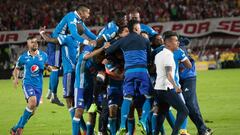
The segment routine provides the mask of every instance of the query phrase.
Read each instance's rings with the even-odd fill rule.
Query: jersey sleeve
[[[44,52],[44,58],[45,56],[44,63],[45,64],[49,63],[48,62],[48,57],[47,53]]]
[[[18,59],[16,63],[16,68],[21,69],[24,65],[24,59],[22,55],[18,58]]]
[[[173,54],[169,53],[165,53],[164,58],[165,56],[164,62],[163,63],[164,67],[170,66],[170,67],[174,66],[172,65],[175,64]]]
[[[111,22],[107,24],[108,25],[104,27],[100,32],[97,38],[101,38],[102,37],[106,40],[104,41],[109,41],[110,40],[114,37],[115,37],[119,28],[117,27],[119,26],[115,26],[117,25]]]
[[[57,38],[58,41],[60,45],[62,45],[66,44],[68,39],[66,38],[69,36],[65,35],[59,35]]]
[[[88,45],[89,41],[80,36],[78,32],[76,24],[77,24],[77,18],[76,20],[75,16],[71,15],[67,18],[67,24],[71,34],[73,38],[80,42],[81,43]]]
[[[91,31],[85,24],[86,23],[82,23],[82,25],[84,28],[84,32],[90,39],[95,40],[96,40],[97,36],[93,33]]]
[[[141,31],[147,32],[149,35],[151,37],[157,34],[158,34],[153,28],[147,25],[143,24],[139,25],[141,26]]]
[[[182,62],[188,59],[185,53],[182,49],[179,48],[179,57],[181,62]]]

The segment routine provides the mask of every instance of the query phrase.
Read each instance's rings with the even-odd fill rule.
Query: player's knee
[[[36,96],[31,96],[33,97],[29,97],[28,101],[28,105],[29,109],[34,110],[36,108],[37,104],[37,100]]]
[[[153,113],[158,114],[158,112],[159,108],[157,106],[153,106],[152,111]]]
[[[69,108],[73,107],[73,98],[65,98],[67,106],[67,108]]]
[[[81,108],[77,108],[75,112],[75,117],[77,118],[81,118],[81,117],[83,114],[83,109]]]
[[[101,71],[99,71],[96,77],[97,85],[103,85],[104,84],[106,75],[105,72]]]
[[[118,106],[116,105],[110,105],[109,108],[109,117],[111,117],[112,118],[117,116],[117,114]]]

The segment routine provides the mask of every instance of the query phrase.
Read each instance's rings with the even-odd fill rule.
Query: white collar
[[[76,10],[73,12],[81,19],[80,15],[78,14]]]
[[[30,51],[27,52],[28,56],[31,56]],[[37,55],[39,55],[39,50],[37,50]]]

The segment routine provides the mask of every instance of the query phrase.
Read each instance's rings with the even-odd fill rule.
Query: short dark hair
[[[36,36],[32,35],[31,35],[27,37],[27,40],[30,40],[36,38]]]
[[[135,25],[141,23],[139,21],[135,20],[130,20],[128,23],[128,28],[130,32],[133,32],[134,28]]]
[[[81,10],[81,11],[89,9],[89,7],[85,4],[79,4],[77,8],[77,10]]]
[[[177,36],[178,38],[178,34],[176,32],[172,31],[166,31],[163,33],[163,37],[164,41],[167,39],[171,38],[173,36]]]
[[[115,21],[117,22],[122,19],[126,16],[126,12],[120,11],[118,11],[114,14],[116,14],[115,17]]]
[[[130,10],[129,14],[132,14],[139,13],[140,8],[138,7],[136,8],[135,8],[131,10]]]

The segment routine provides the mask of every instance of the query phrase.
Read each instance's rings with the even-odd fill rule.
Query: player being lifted
[[[77,6],[79,7],[74,11],[70,12],[64,16],[60,22],[56,27],[51,35],[52,38],[56,38],[60,35],[67,35],[70,31],[71,36],[77,41],[84,44],[91,45],[96,45],[96,41],[93,41],[96,39],[96,35],[91,32],[86,26],[83,21],[88,18],[90,14],[90,10],[87,6],[82,4],[82,5]],[[61,51],[60,46],[57,45],[53,43],[49,43],[47,48],[49,57],[48,62],[52,69],[52,71],[50,75],[49,88],[49,92],[47,96],[50,99],[53,94],[53,98],[51,100],[52,103],[55,103],[62,106],[63,104],[58,100],[57,95],[57,90],[59,78],[59,69],[61,66]],[[83,33],[93,40],[90,41],[81,37],[79,33],[78,32],[76,25],[77,23],[81,24],[83,29],[82,32]],[[67,104],[70,104],[71,102],[72,101],[67,98],[66,97]]]

